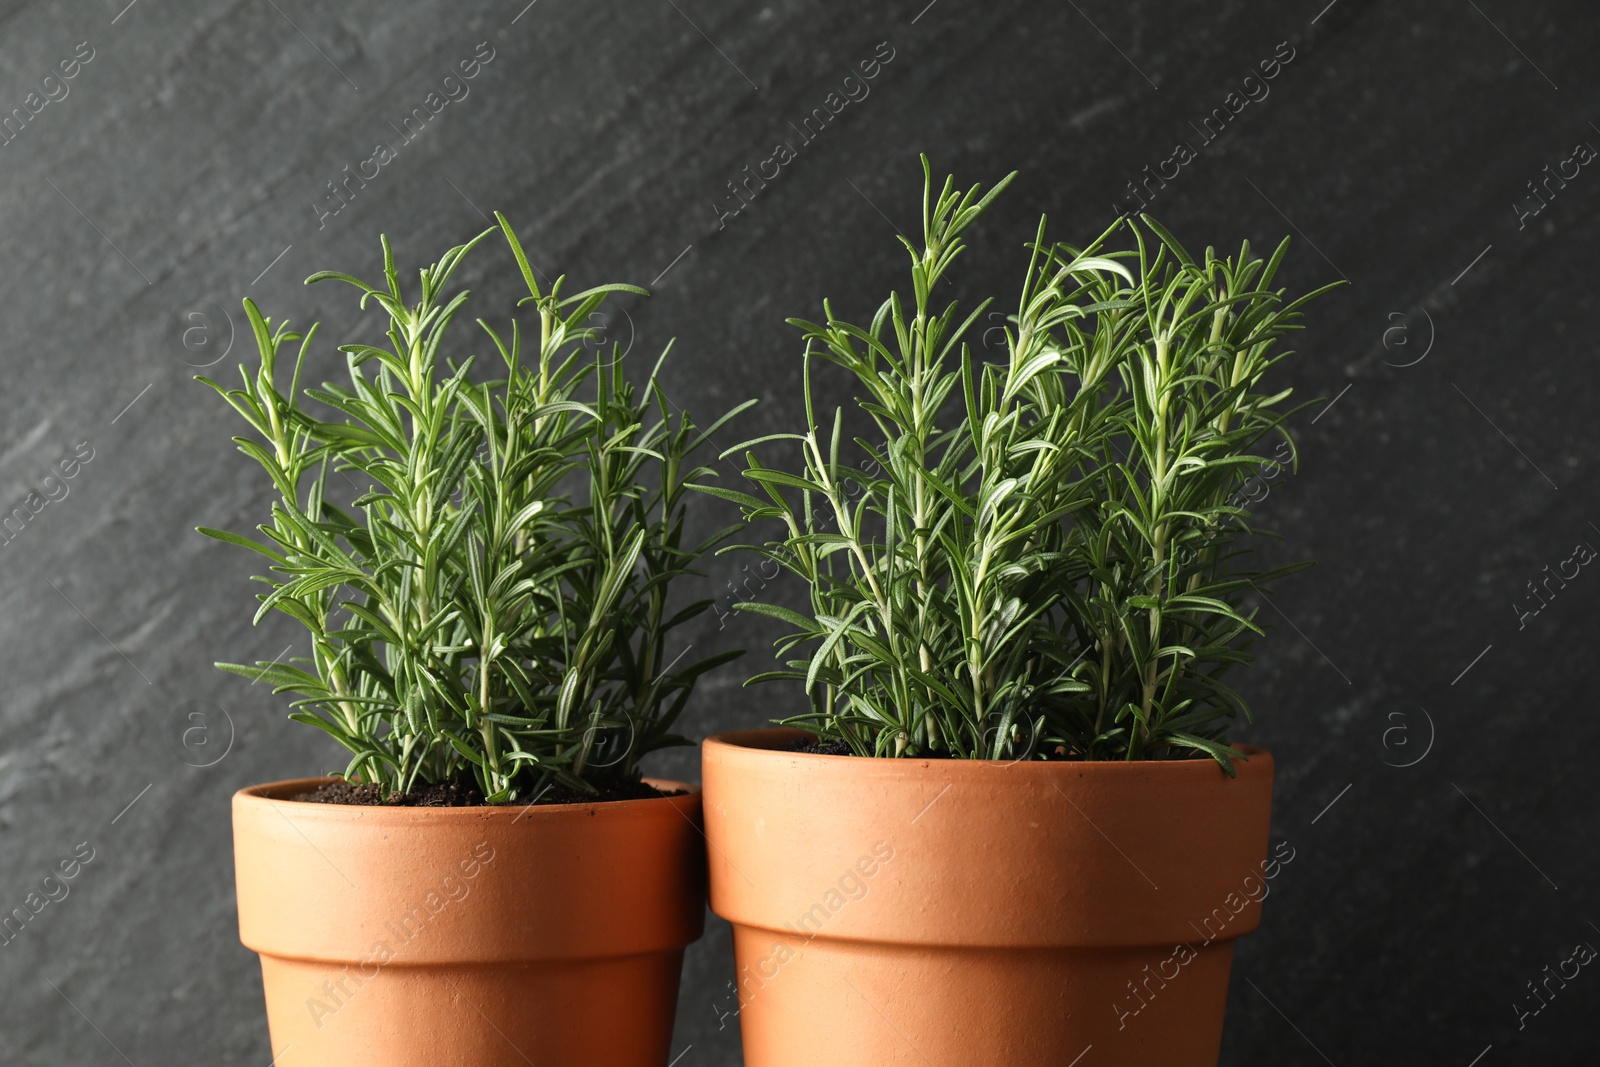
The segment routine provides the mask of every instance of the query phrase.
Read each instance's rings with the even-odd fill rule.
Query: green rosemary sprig
[[[1256,625],[1246,592],[1282,574],[1241,570],[1235,540],[1252,529],[1235,493],[1263,462],[1251,450],[1268,433],[1284,435],[1288,391],[1262,392],[1261,378],[1285,353],[1274,348],[1315,293],[1290,301],[1270,287],[1288,242],[1264,264],[1245,244],[1237,258],[1194,260],[1158,223],[1119,221],[1084,248],[1047,242],[1042,220],[1002,362],[982,362],[962,339],[990,301],[961,316],[955,303],[935,308],[932,294],[962,250],[962,234],[1010,181],[960,192],[948,178],[936,196],[926,158],[922,247],[901,238],[911,258],[912,297],[891,294],[866,327],[839,320],[826,302],[824,323],[790,319],[804,335],[807,430],[746,442],[747,474],[767,499],[713,487],[705,490],[740,503],[748,520],[778,520],[786,536],[753,548],[808,583],[810,614],[767,602],[738,605],[789,623],[779,655],[804,654],[751,680],[802,682],[811,708],[789,719],[862,755],[1127,759],[1208,755],[1230,766],[1225,720],[1246,709],[1221,675],[1247,658]],[[877,432],[853,440],[867,461],[856,467],[840,459],[846,412],[819,421],[811,381],[818,360],[843,367],[861,389],[852,417]],[[803,458],[798,472],[765,466],[755,448],[778,438],[797,442]],[[1106,250],[1126,226],[1135,247]]]
[[[590,316],[611,293],[646,291],[614,283],[562,297],[563,278],[543,290],[508,222],[497,216],[540,321],[535,351],[529,355],[518,323],[501,332],[479,319],[505,370],[491,380],[473,380],[474,359],[449,357],[450,328],[469,296],[445,291],[453,271],[492,228],[420,272],[416,303],[407,303],[385,238],[383,286],[372,286],[348,274],[321,271],[307,281],[342,280],[388,316],[387,346],[344,344],[349,383],[301,391],[300,379],[317,327],[300,336],[244,301],[261,360],[232,391],[201,377],[243,416],[258,436],[234,440],[267,471],[278,494],[260,540],[203,527],[200,533],[252,549],[270,561],[256,621],[274,609],[298,619],[311,636],[311,656],[285,663],[217,664],[297,696],[291,718],[326,731],[351,753],[345,776],[404,792],[421,782],[474,781],[491,802],[535,798],[556,781],[581,789],[638,775],[638,759],[659,747],[688,743],[670,730],[699,676],[737,652],[676,666],[665,649],[669,633],[710,606],[703,600],[667,614],[670,584],[734,529],[683,545],[684,491],[711,474],[688,459],[741,406],[701,433],[685,413],[674,417],[659,382],[660,361],[639,390],[625,380],[618,350],[587,358]],[[347,504],[329,498],[346,481],[368,487]],[[289,387],[279,391],[279,368],[297,341]],[[333,412],[324,420],[302,405],[302,395]]]

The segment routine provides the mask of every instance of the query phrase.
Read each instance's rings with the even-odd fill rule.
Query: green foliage
[[[258,436],[234,439],[270,476],[277,494],[259,540],[203,527],[200,533],[254,550],[269,561],[256,620],[277,609],[305,625],[313,655],[287,663],[217,664],[297,696],[291,718],[326,731],[352,754],[345,776],[397,791],[441,781],[474,781],[492,802],[535,798],[555,781],[583,789],[638,775],[638,759],[654,749],[687,742],[671,730],[699,675],[738,653],[678,665],[666,648],[669,633],[711,606],[707,600],[668,610],[669,586],[737,527],[684,547],[684,492],[711,474],[688,459],[739,407],[704,432],[670,410],[655,368],[641,390],[627,383],[617,349],[590,357],[595,332],[584,325],[610,293],[646,291],[612,284],[563,297],[561,278],[543,292],[511,228],[497,215],[538,316],[537,350],[529,356],[515,319],[505,332],[477,319],[504,367],[503,376],[476,383],[470,374],[476,358],[452,359],[450,327],[469,297],[445,292],[453,271],[492,228],[421,271],[417,303],[407,305],[386,238],[382,288],[330,271],[307,279],[348,282],[388,317],[387,346],[344,344],[349,382],[301,390],[300,381],[316,326],[302,336],[268,321],[248,298],[244,304],[260,353],[259,368],[241,367],[242,388],[230,390],[201,377],[242,415]],[[280,368],[297,342],[288,389],[280,389]],[[325,420],[303,405],[302,396],[331,412]]]
[[[1271,287],[1288,241],[1263,262],[1246,243],[1236,257],[1195,259],[1153,220],[1119,221],[1085,248],[1046,241],[1042,219],[1002,361],[985,362],[963,339],[990,302],[961,317],[954,302],[937,309],[932,295],[963,249],[961,236],[1009,181],[960,193],[949,178],[936,196],[926,158],[922,248],[901,239],[911,257],[912,296],[890,295],[866,327],[838,319],[825,301],[823,323],[790,319],[806,338],[807,431],[746,442],[747,474],[767,498],[710,490],[742,503],[747,520],[780,520],[787,536],[755,548],[809,585],[810,615],[771,604],[740,604],[793,626],[778,644],[786,667],[751,679],[803,682],[810,710],[787,720],[863,755],[1016,758],[1043,753],[1077,759],[1214,758],[1231,770],[1226,721],[1247,709],[1222,677],[1230,666],[1247,661],[1257,627],[1247,592],[1279,575],[1242,569],[1237,538],[1253,531],[1240,489],[1266,462],[1251,451],[1270,433],[1286,439],[1287,391],[1263,388],[1265,372],[1289,353],[1276,347],[1314,293],[1292,300]],[[846,416],[841,408],[819,423],[810,385],[819,360],[847,370],[860,390],[852,418],[877,433],[853,437],[858,463],[843,458]],[[797,472],[764,465],[753,446],[777,439],[796,441],[804,461]],[[1134,247],[1107,250],[1126,227]]]

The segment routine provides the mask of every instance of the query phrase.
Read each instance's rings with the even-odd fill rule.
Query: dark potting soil
[[[800,753],[836,756],[849,756],[853,755],[847,743],[840,741],[830,741],[824,742],[813,739],[803,739],[794,745],[792,750]],[[948,753],[942,752],[920,754],[914,758],[939,760],[954,758]]]
[[[853,754],[848,745],[842,741],[834,741],[822,742],[813,738],[803,738],[793,744],[791,751],[800,753],[836,756],[848,756]],[[1034,754],[1033,758],[1037,760],[1054,761],[1070,760],[1070,754],[1062,746],[1054,746],[1049,750]],[[922,753],[915,758],[938,760],[955,758],[952,754],[945,752]]]
[[[792,751],[808,754],[815,754],[835,756],[847,756],[852,754],[848,745],[842,741],[823,742],[814,738],[802,738],[793,744]]]
[[[558,785],[552,788],[538,803],[542,804],[565,804],[588,803],[596,801],[615,801],[651,799],[667,796],[684,795],[685,790],[662,791],[642,781],[627,781],[620,783],[614,783],[599,788],[598,793],[586,793]]]
[[[286,799],[300,802],[364,806],[451,807],[484,806],[483,793],[471,783],[448,782],[431,784],[411,793],[383,795],[379,787],[373,784],[335,781]],[[628,781],[599,787],[596,793],[588,793],[561,786],[549,789],[534,806],[646,799],[683,794],[681,790],[666,792],[641,781]],[[516,801],[506,806],[526,806],[526,802]]]
[[[299,802],[364,806],[462,807],[483,805],[483,795],[474,785],[459,783],[436,783],[410,793],[393,793],[386,796],[376,784],[333,781],[322,785],[314,790],[287,798]]]

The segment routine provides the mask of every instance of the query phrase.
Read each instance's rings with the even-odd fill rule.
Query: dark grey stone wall
[[[378,273],[377,234],[391,234],[403,263],[421,265],[506,210],[544,272],[651,285],[612,325],[644,355],[677,336],[673,399],[702,414],[757,395],[746,434],[798,424],[799,357],[786,315],[814,314],[824,296],[861,315],[903,276],[894,230],[916,226],[920,150],[967,182],[1023,174],[977,233],[962,275],[977,293],[1011,293],[1038,212],[1083,240],[1101,231],[1127,187],[1187,143],[1199,149],[1149,206],[1193,245],[1297,236],[1289,284],[1353,283],[1317,307],[1287,378],[1333,406],[1301,417],[1302,469],[1270,484],[1262,512],[1317,569],[1282,586],[1267,613],[1277,624],[1243,686],[1260,720],[1240,735],[1278,756],[1274,836],[1293,845],[1258,932],[1238,949],[1224,1064],[1593,1063],[1600,976],[1586,969],[1536,1002],[1526,986],[1586,942],[1600,945],[1591,670],[1600,579],[1586,565],[1530,595],[1584,543],[1598,544],[1595,248],[1600,175],[1572,160],[1577,144],[1600,145],[1594,5],[1467,2],[900,3],[477,0],[11,3],[0,4],[0,115],[21,108],[0,154],[0,507],[53,495],[0,554],[0,910],[17,906],[81,843],[94,851],[69,889],[0,950],[0,1062],[268,1064],[256,960],[236,940],[227,798],[238,787],[342,763],[267,692],[211,670],[213,659],[271,659],[303,639],[281,618],[251,628],[250,559],[191,533],[196,524],[245,528],[269,500],[258,471],[230,450],[235,417],[190,379],[193,364],[245,355],[242,295],[279,317],[326,323],[320,367],[357,320],[345,291],[299,284],[315,268]],[[735,1020],[718,1025],[732,971],[726,926],[714,923],[687,963],[676,1046],[686,1067],[739,1063]],[[699,651],[748,640],[753,656],[706,684],[686,724],[696,734],[762,722],[783,700],[737,687],[772,634],[708,617],[692,636]],[[845,110],[739,213],[728,187],[874,54],[893,57]],[[1294,56],[1214,142],[1201,146],[1200,121],[1280,48]],[[474,52],[493,58],[411,141],[394,128]],[[499,250],[484,249],[463,277],[500,316],[519,284]],[[382,141],[398,151],[346,205],[327,192]],[[726,594],[741,560],[717,560],[705,595]],[[658,772],[696,777],[692,751],[661,757]],[[1529,195],[1547,164],[1569,175]],[[43,81],[64,60],[73,78]]]

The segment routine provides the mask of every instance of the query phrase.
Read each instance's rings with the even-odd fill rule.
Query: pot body
[[[1116,763],[863,759],[792,752],[798,730],[762,730],[722,735],[705,742],[703,770],[712,909],[734,925],[741,1029],[748,1067],[1067,1067],[1092,1048],[1092,1067],[1216,1067],[1234,939],[1256,928],[1274,862],[1267,859],[1273,761],[1265,751],[1249,748],[1231,779],[1211,760]]]
[[[317,787],[320,779],[278,783],[241,791],[232,799],[241,941],[260,955],[275,1067],[527,1067],[666,1067],[683,952],[703,932],[704,856],[699,793],[655,799],[530,807],[399,808],[314,804],[280,799]],[[661,789],[688,788],[677,782],[653,782]]]

